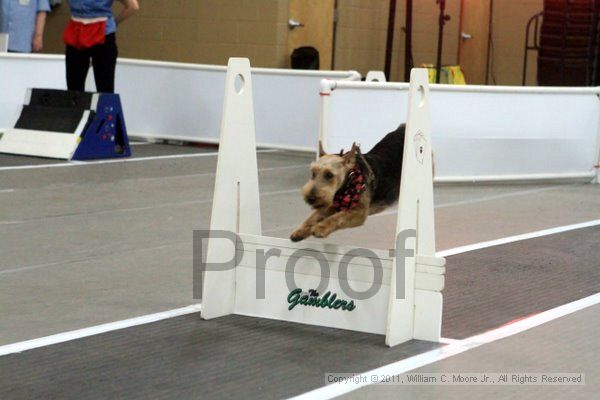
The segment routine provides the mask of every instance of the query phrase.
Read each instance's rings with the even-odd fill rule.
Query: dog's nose
[[[316,199],[316,197],[314,196],[310,196],[307,198],[307,202],[311,205],[315,203]]]

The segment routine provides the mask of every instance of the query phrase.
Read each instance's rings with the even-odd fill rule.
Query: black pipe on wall
[[[439,18],[438,23],[438,46],[437,51],[436,74],[436,83],[440,83],[441,75],[442,56],[443,44],[443,38],[444,26],[449,19],[450,21],[450,16],[446,15],[445,12],[446,0],[437,0],[440,8]]]
[[[385,61],[384,72],[388,81],[390,80],[391,66],[391,61],[393,50],[393,40],[395,25],[396,0],[390,0],[389,12],[388,19],[388,27],[386,45]]]
[[[412,48],[412,32],[413,0],[406,0],[406,10],[405,29],[404,27],[405,35],[405,54],[404,77],[404,81],[410,81],[410,72],[413,67]]]

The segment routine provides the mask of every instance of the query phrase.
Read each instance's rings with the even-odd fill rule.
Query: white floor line
[[[600,225],[600,219],[597,219],[581,223],[558,227],[551,228],[528,233],[498,239],[455,248],[436,252],[437,257],[445,257],[453,255],[495,246],[536,238],[569,231],[591,227]]]
[[[372,376],[389,376],[402,374],[436,362],[498,340],[509,337],[554,320],[600,303],[600,293],[596,294],[538,314],[466,339],[457,341],[446,346],[417,355],[361,374],[351,381],[347,381],[342,385],[328,385],[292,398],[292,400],[328,400],[370,385]]]
[[[568,186],[564,184],[562,185],[557,185],[536,189],[525,190],[495,195],[487,196],[464,200],[444,203],[434,204],[434,209],[439,209],[457,206],[474,204],[489,201],[520,196],[554,190]],[[394,209],[370,216],[369,218],[393,215],[397,214],[397,210]]]
[[[53,220],[83,216],[88,216],[119,213],[126,212],[138,212],[162,208],[188,206],[193,205],[210,204],[213,200],[211,197],[210,199],[200,200],[195,200],[175,202],[165,202],[153,205],[136,207],[113,209],[101,210],[67,214],[34,218],[23,220],[16,220],[0,221],[0,226],[5,225],[12,225],[32,223],[38,223],[41,221]],[[265,197],[285,194],[298,193],[298,189],[291,189],[285,190],[261,193],[260,195]]]
[[[502,198],[517,196],[551,190],[556,189],[561,187],[565,187],[565,185],[558,185],[556,186],[540,189],[530,190],[515,192],[499,195],[483,197],[461,201],[444,203],[434,205],[435,210],[436,209],[468,204],[474,204]],[[273,228],[263,231],[263,233],[269,233],[289,230],[298,227],[296,225],[277,228]],[[397,214],[397,210],[393,210],[369,216],[371,218],[393,215]]]
[[[55,335],[49,336],[51,338],[60,338],[64,339],[56,342],[49,341],[43,342],[44,338],[36,339],[24,342],[16,343],[0,347],[0,356],[10,353],[3,353],[4,349],[14,348],[18,348],[22,351],[53,344],[76,339],[94,334],[107,332],[113,330],[121,329],[154,321],[150,318],[160,315],[168,315],[168,313],[173,312],[177,315],[184,315],[182,314],[176,314],[182,310],[193,310],[189,307],[201,307],[198,304],[180,309],[169,311],[162,313],[149,315],[131,319],[97,326]],[[515,236],[498,240],[501,241],[509,239],[514,239],[506,243],[513,242],[519,240],[524,240],[535,237],[538,237],[555,233],[584,228],[600,224],[600,219],[588,222],[549,229],[543,231],[533,232],[528,234]],[[451,255],[474,250],[483,243],[468,246],[464,246],[454,249],[445,250],[436,254],[439,255]],[[503,332],[502,329],[519,324],[523,325],[525,321],[534,318],[541,318],[542,313],[516,322],[512,324],[499,328],[495,331]],[[442,349],[446,349],[451,346],[455,346],[459,343],[464,343],[465,341],[452,342],[454,339],[444,339],[451,344]],[[497,244],[491,244],[499,241],[483,242],[487,245],[485,247],[493,246]],[[415,357],[431,353],[437,354],[440,349],[425,353]],[[553,310],[564,309],[569,309],[568,305],[559,307]],[[85,334],[83,336],[77,336],[77,332]],[[573,302],[570,307],[576,307],[572,304],[580,304],[577,302]],[[146,317],[151,319],[144,323]],[[135,325],[127,325],[133,321]],[[167,316],[161,319],[171,318]],[[105,327],[98,331],[100,327]],[[410,359],[400,361],[405,362]],[[27,346],[33,345],[32,348]],[[553,233],[546,233],[551,231]],[[503,242],[498,244],[505,244]],[[97,332],[95,333],[88,333],[90,332]],[[39,344],[41,343],[46,343],[48,344]],[[600,296],[599,294],[594,296]],[[600,297],[597,302],[600,301]]]
[[[76,258],[57,261],[47,263],[16,267],[9,269],[4,269],[0,270],[0,276],[16,273],[24,272],[56,266],[64,267],[75,264],[79,264],[91,262],[104,258],[106,255],[95,255],[79,251],[80,258]],[[188,245],[190,241],[179,241],[177,242],[172,242],[159,245],[153,245],[149,247],[144,247],[126,248],[118,250],[115,250],[109,245],[94,247],[96,251],[109,248],[112,250],[112,255],[119,253],[129,253],[129,255],[138,252],[145,252],[149,250],[157,251],[169,247]]]
[[[561,185],[556,185],[548,187],[518,191],[495,195],[488,196],[480,198],[471,199],[451,202],[443,203],[439,204],[438,208],[442,208],[473,204],[485,201],[489,201],[496,200],[513,197],[521,196],[554,190],[567,187],[568,185],[565,184]]]
[[[441,338],[440,341],[440,343],[447,344],[451,344],[456,343],[460,341],[459,339],[443,338]]]
[[[542,230],[519,235],[512,236],[490,241],[473,244],[440,251],[435,253],[439,257],[445,257],[491,247],[544,236],[580,229],[596,226],[600,225],[600,219],[586,222]],[[60,261],[44,264],[17,267],[0,271],[0,275],[31,270],[80,261],[82,260],[68,260],[66,261]],[[283,194],[297,192],[297,189],[263,193],[266,196]],[[165,206],[205,203],[208,203],[213,200],[206,200],[204,201],[199,201],[183,202],[175,204],[165,204]],[[28,221],[12,221],[0,222],[0,225],[7,224],[19,224],[25,222],[34,222],[38,220],[30,220]],[[122,209],[122,211],[134,211],[143,210],[147,208],[155,208],[155,206],[150,207],[143,207],[132,209]],[[266,230],[262,233],[267,233],[284,230],[280,228]],[[63,218],[69,216],[59,216],[53,218]]]
[[[0,225],[9,225],[18,224],[22,223],[22,221],[16,220],[8,220],[6,221],[2,221],[1,220]]]
[[[134,182],[136,183],[143,182],[162,181],[178,179],[184,179],[215,176],[216,172],[207,172],[205,173],[189,174],[155,177],[143,177],[129,178],[118,180],[119,184],[123,184],[127,182]],[[308,164],[297,164],[285,166],[258,168],[258,173],[264,172],[279,171],[306,168]],[[62,184],[61,189],[66,187],[70,188],[74,187],[81,188],[87,186],[98,186],[98,184],[94,182],[91,183],[87,182],[76,183]],[[13,192],[17,189],[7,189],[5,190],[0,190],[0,194]],[[299,188],[294,191],[299,194],[301,192]],[[37,190],[28,188],[20,190]]]
[[[0,171],[13,170],[41,169],[46,168],[71,167],[104,164],[123,163],[147,161],[184,158],[205,157],[218,155],[218,152],[212,152],[210,153],[175,154],[171,155],[154,156],[135,158],[125,158],[102,160],[88,161],[84,162],[80,161],[73,161],[61,163],[49,164],[28,165],[0,167]],[[269,149],[257,150],[257,153],[267,153],[276,152],[279,150]]]
[[[155,322],[162,320],[199,312],[201,308],[201,304],[196,304],[172,310],[123,320],[81,329],[57,334],[12,344],[0,346],[0,356],[17,353],[37,348],[65,342],[112,331]]]
[[[92,165],[113,163],[136,162],[152,160],[156,160],[178,158],[203,157],[210,156],[215,156],[219,153],[214,152],[212,153],[199,153],[176,155],[153,156],[149,157],[131,158],[89,161],[87,162],[77,161],[72,161],[60,163],[50,164],[25,165],[0,167],[0,171],[13,170],[26,170],[35,169],[54,168],[71,167]]]
[[[168,176],[157,177],[153,177],[131,178],[121,180],[118,182],[127,182],[129,181],[134,182],[161,181],[172,179],[186,179],[190,178],[205,177],[214,176],[217,174],[214,172],[205,172],[207,173],[188,174]],[[266,172],[287,170],[303,168],[306,168],[307,164],[297,164],[293,165],[276,167],[271,167],[259,168],[257,172]],[[71,186],[81,186],[81,183],[68,185]],[[300,188],[295,191],[299,192]],[[98,185],[93,183],[92,185]]]

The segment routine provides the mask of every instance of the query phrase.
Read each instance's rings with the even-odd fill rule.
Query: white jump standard
[[[335,245],[324,242],[308,242],[294,243],[287,239],[262,236],[250,67],[248,59],[232,58],[228,64],[218,160],[210,230],[234,232],[240,238],[235,245],[230,241],[214,238],[208,240],[206,261],[208,265],[230,261],[230,268],[209,268],[204,272],[201,317],[207,319],[233,314],[274,319],[386,335],[386,345],[393,346],[412,339],[439,341],[442,315],[442,290],[444,286],[445,260],[435,256],[431,139],[429,124],[429,94],[427,70],[419,69],[412,70],[400,193],[398,202],[397,243],[395,251],[387,251]]]

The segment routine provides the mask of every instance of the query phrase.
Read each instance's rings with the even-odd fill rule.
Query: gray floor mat
[[[600,292],[600,227],[597,226],[488,248],[447,257],[446,286],[443,292],[444,298],[444,307],[442,335],[451,338],[464,338],[496,327],[512,320],[550,309],[575,300]]]
[[[412,341],[389,350],[385,345],[383,336],[366,334],[276,321],[237,316],[230,316],[202,322],[198,313],[30,351],[0,358],[0,398],[5,399],[217,399],[279,399],[325,385],[325,372],[357,372],[364,371],[432,349],[439,345],[429,342]]]

